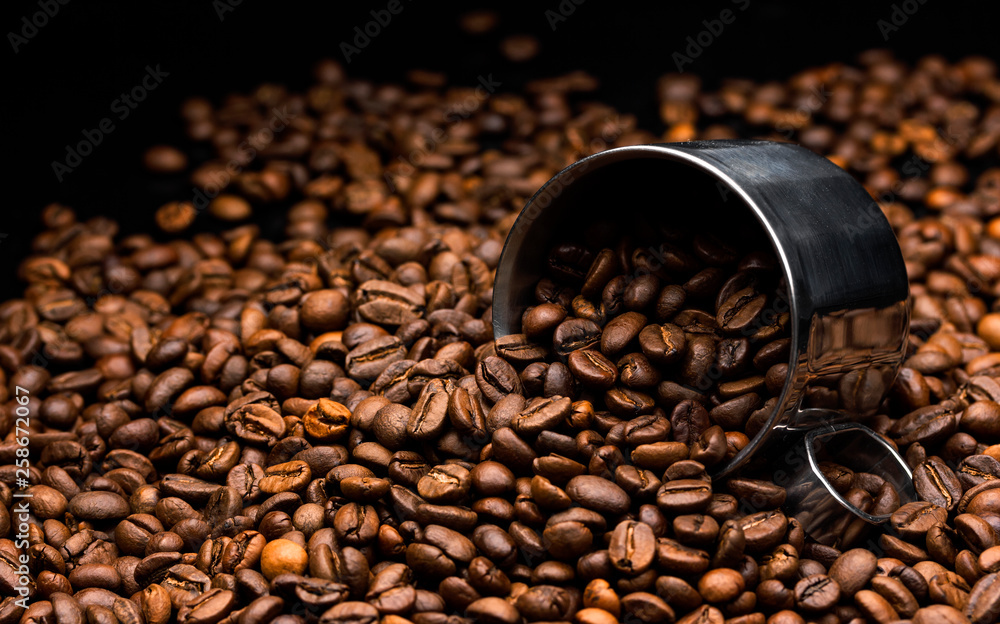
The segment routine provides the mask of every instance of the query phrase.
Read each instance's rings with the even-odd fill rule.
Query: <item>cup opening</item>
[[[776,422],[797,402],[792,377],[802,349],[795,298],[783,249],[775,244],[774,229],[764,220],[759,209],[721,170],[670,146],[639,146],[609,150],[582,160],[554,177],[528,202],[508,236],[494,287],[494,326],[497,337],[522,332],[521,313],[536,302],[534,291],[545,275],[546,257],[555,242],[579,242],[594,250],[611,247],[629,237],[637,247],[645,250],[657,267],[663,262],[664,246],[689,242],[697,233],[710,233],[738,241],[743,249],[762,249],[768,251],[776,285],[764,308],[751,325],[734,336],[763,340],[754,334],[768,324],[783,325],[784,345],[776,362],[787,366],[779,387],[763,389],[766,370],[748,364],[742,377],[757,377],[761,400],[752,411],[766,411],[766,417],[752,420],[745,414],[737,427],[722,427],[747,436],[735,455],[718,466],[727,475],[744,463],[768,438]],[[706,388],[713,392],[717,383],[740,380],[711,370]],[[751,346],[755,351],[763,342]]]

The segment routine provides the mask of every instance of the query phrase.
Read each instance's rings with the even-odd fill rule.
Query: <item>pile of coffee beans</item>
[[[51,204],[42,213],[45,229],[18,270],[24,297],[0,305],[0,623],[240,624],[533,622],[722,624],[995,622],[1000,614],[1000,84],[993,62],[926,57],[910,68],[881,51],[858,61],[806,70],[783,84],[730,80],[707,92],[692,74],[665,76],[659,85],[663,134],[637,129],[635,118],[586,99],[597,83],[582,72],[528,84],[520,94],[451,87],[439,73],[413,72],[403,86],[352,80],[332,61],[318,66],[315,84],[300,94],[272,84],[214,105],[194,98],[182,107],[188,135],[215,155],[204,163],[164,145],[146,154],[146,166],[167,176],[188,172],[195,188],[155,214],[162,234],[125,234],[108,218],[79,219],[71,208]],[[898,235],[911,281],[913,316],[906,365],[869,424],[906,455],[921,500],[899,506],[885,530],[858,548],[819,545],[781,510],[787,492],[763,471],[712,482],[708,472],[753,436],[783,382],[789,319],[764,313],[783,290],[771,251],[707,231],[669,241],[681,272],[644,271],[643,244],[556,245],[521,334],[493,342],[490,309],[493,279],[503,240],[527,198],[562,167],[608,146],[735,136],[796,141],[827,156],[866,184]],[[838,489],[878,491],[878,476],[825,465]],[[283,236],[248,220],[284,213]]]
[[[658,229],[649,247],[626,243],[594,251],[579,243],[560,243],[550,251],[546,265],[548,275],[535,286],[536,305],[524,311],[521,333],[498,338],[496,354],[521,369],[521,383],[529,395],[582,393],[607,410],[609,418],[626,421],[659,410],[659,418],[670,412],[670,424],[661,423],[664,437],[670,432],[673,443],[701,445],[691,457],[707,467],[734,456],[761,430],[774,408],[787,376],[790,348],[790,320],[788,306],[779,262],[762,236],[720,236],[707,222],[694,229]],[[563,377],[567,368],[575,385],[557,390],[545,387],[550,371]]]

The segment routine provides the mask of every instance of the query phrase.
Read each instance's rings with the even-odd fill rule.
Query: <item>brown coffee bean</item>
[[[237,595],[232,591],[220,589],[211,589],[184,605],[178,612],[178,621],[193,624],[212,624],[220,621],[237,606]]]
[[[987,455],[976,454],[965,457],[959,464],[956,471],[956,475],[964,491],[986,481],[1000,479],[1000,462]]]
[[[564,321],[557,326],[553,334],[553,349],[559,356],[566,357],[574,350],[596,348],[600,342],[602,334],[601,328],[591,320],[572,318]]]
[[[615,365],[600,352],[588,349],[581,349],[570,352],[567,362],[570,370],[576,378],[589,387],[600,390],[611,388],[618,379],[618,371]]]
[[[86,520],[102,521],[109,520],[119,520],[129,515],[130,509],[127,501],[113,492],[100,491],[82,492],[70,499],[68,507],[70,513],[79,518]]]
[[[656,551],[656,538],[651,528],[647,524],[636,522],[622,522],[613,531],[608,550],[612,565],[618,570],[629,575],[637,575],[646,571],[653,562]]]
[[[639,343],[643,354],[653,362],[662,365],[668,365],[679,361],[685,353],[687,345],[687,340],[682,329],[675,325],[668,323],[661,325],[650,325],[642,329],[639,335]]]
[[[605,514],[621,514],[626,512],[630,503],[627,493],[614,483],[599,477],[588,475],[581,475],[570,479],[565,489],[569,497],[575,502],[586,508]]]
[[[838,557],[829,570],[829,577],[836,582],[841,592],[845,595],[854,595],[865,586],[875,573],[877,562],[877,558],[869,551],[859,548],[846,551]]]
[[[1000,404],[991,400],[973,402],[962,413],[960,417],[960,428],[974,435],[990,438],[995,438],[1000,435]]]
[[[520,394],[522,389],[519,377],[513,367],[501,358],[494,356],[488,356],[477,365],[475,373],[477,384],[485,397],[495,403],[508,394]]]
[[[350,411],[344,405],[326,398],[320,398],[315,405],[311,406],[306,412],[303,418],[303,425],[307,436],[320,442],[327,443],[339,441],[346,435],[350,421]]]
[[[878,623],[890,622],[899,619],[898,615],[892,607],[891,604],[875,592],[868,590],[862,590],[854,594],[854,602],[866,617]]]
[[[947,510],[929,502],[913,502],[901,506],[890,518],[890,524],[901,536],[909,538],[914,537],[922,537],[933,524],[944,523],[947,519]]]
[[[646,324],[646,316],[637,312],[629,311],[613,318],[605,326],[601,338],[600,351],[612,356],[622,352],[633,341],[637,338]]]
[[[841,592],[838,582],[823,573],[804,577],[796,583],[794,590],[796,605],[803,610],[815,612],[820,612],[828,610],[838,602]]]
[[[735,570],[724,568],[707,571],[698,581],[698,590],[705,601],[712,603],[723,603],[733,600],[742,593],[745,587],[745,582],[742,576]]]
[[[250,444],[265,446],[274,446],[286,431],[286,424],[278,412],[265,405],[257,403],[249,403],[239,407],[226,415],[225,425],[228,431],[240,439]]]
[[[564,421],[569,416],[573,401],[566,397],[553,396],[553,397],[534,399],[514,418],[511,424],[514,431],[523,435],[535,435],[547,430],[551,430]]]
[[[950,511],[957,505],[962,493],[962,488],[958,479],[948,466],[938,457],[930,457],[915,468],[913,472],[913,482],[918,495],[925,500]]]
[[[701,480],[687,479],[679,479],[664,483],[657,492],[656,499],[657,505],[665,512],[673,514],[695,513],[705,511],[712,498],[712,488],[710,483]]]
[[[471,480],[469,471],[463,467],[455,464],[444,464],[433,468],[418,481],[417,488],[420,495],[430,502],[448,504],[460,502],[467,496],[471,487]]]
[[[683,575],[700,574],[709,568],[710,561],[709,554],[703,550],[688,547],[674,540],[666,538],[657,538],[657,561],[660,566],[670,572]]]
[[[966,513],[957,515],[954,520],[954,526],[958,533],[965,542],[975,553],[979,553],[1000,543],[997,533],[987,521],[976,515]]]
[[[474,601],[466,607],[466,614],[478,621],[489,622],[493,622],[499,624],[515,624],[521,620],[521,616],[517,609],[513,604],[499,597],[485,597]]]

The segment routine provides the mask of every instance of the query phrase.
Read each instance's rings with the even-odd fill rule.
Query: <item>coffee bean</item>
[[[303,418],[303,425],[307,436],[320,442],[326,443],[339,441],[346,435],[350,421],[350,411],[344,405],[326,398],[320,398],[317,403],[308,409]]]
[[[815,612],[820,612],[828,610],[838,602],[841,592],[838,582],[823,573],[818,575],[806,576],[797,582],[794,589],[796,605],[803,610]]]
[[[613,532],[608,549],[612,565],[618,570],[630,575],[640,574],[647,570],[654,560],[656,549],[655,537],[650,527],[646,524],[635,522],[621,522]]]
[[[514,431],[520,434],[530,435],[537,434],[553,428],[566,419],[571,409],[571,399],[564,397],[551,397],[532,400],[513,420],[511,424]]]
[[[69,512],[82,519],[98,521],[113,520],[119,520],[127,516],[130,511],[127,501],[113,492],[99,491],[81,492],[69,500]]]
[[[931,526],[938,523],[944,523],[947,519],[947,510],[929,502],[913,502],[901,506],[890,518],[890,525],[904,537],[919,537],[924,535]]]
[[[247,443],[263,446],[273,446],[285,434],[286,426],[279,413],[263,404],[249,403],[238,408],[226,415],[225,425],[229,432]]]
[[[600,327],[591,320],[572,318],[564,321],[557,326],[553,335],[553,349],[559,356],[566,357],[573,351],[581,349],[589,349],[597,346],[601,340],[602,332]]]
[[[404,359],[406,352],[405,347],[398,338],[390,336],[384,336],[363,342],[347,354],[345,362],[347,372],[353,378],[364,384],[373,382],[390,364]]]
[[[586,508],[605,514],[620,514],[625,512],[628,508],[630,501],[625,491],[612,482],[601,478],[589,475],[581,475],[571,479],[565,488],[568,495],[573,501]]]
[[[518,366],[522,366],[543,360],[547,354],[546,348],[531,341],[526,334],[511,334],[495,340],[495,348],[498,355],[507,361]]]
[[[788,521],[785,515],[780,511],[758,512],[741,518],[738,522],[745,535],[747,551],[758,552],[772,548],[776,545],[784,535],[788,526]]]
[[[996,545],[1000,540],[997,533],[989,523],[981,517],[971,514],[960,514],[954,518],[955,529],[968,546],[976,553],[981,552]]]
[[[688,547],[674,540],[666,538],[657,538],[657,564],[669,572],[683,575],[700,574],[709,568],[710,561],[709,554],[703,550]]]
[[[1000,462],[993,458],[987,455],[972,455],[965,458],[960,462],[956,471],[956,475],[964,492],[985,481],[1000,479]]]
[[[948,466],[938,457],[931,457],[916,467],[913,473],[913,482],[918,495],[925,500],[945,509],[950,510],[956,506],[962,493],[962,487],[958,479]]]
[[[602,353],[587,349],[582,349],[570,352],[567,362],[570,370],[576,378],[589,387],[601,390],[611,388],[618,379],[618,371],[615,365],[606,357]]]
[[[519,394],[521,390],[521,385],[518,375],[511,365],[499,357],[493,356],[488,356],[477,365],[475,375],[477,384],[485,397],[495,403],[507,394]]]
[[[868,590],[862,590],[854,594],[854,602],[866,617],[879,623],[886,622],[890,622],[898,619],[898,615],[889,602],[875,592]]]
[[[723,568],[711,570],[701,577],[698,583],[698,591],[707,602],[716,603],[728,602],[734,599],[744,590],[745,582],[742,576],[735,570]]]
[[[679,479],[664,483],[660,488],[656,496],[657,505],[666,512],[674,514],[694,513],[704,511],[712,498],[712,491],[711,484],[701,480],[685,479]]]
[[[184,605],[178,612],[178,622],[184,622],[192,624],[212,624],[221,620],[237,606],[237,597],[233,591],[218,589],[211,589]]]
[[[455,464],[445,464],[433,468],[418,481],[417,488],[420,495],[430,502],[448,504],[460,502],[467,496],[471,487],[471,479],[469,471],[463,467]]]

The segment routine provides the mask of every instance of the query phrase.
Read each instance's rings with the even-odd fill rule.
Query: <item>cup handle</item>
[[[876,509],[863,510],[850,500],[853,478],[849,472],[834,484],[820,469],[820,462],[832,461],[856,473],[865,472],[879,476],[894,488],[901,504],[915,500],[911,471],[903,458],[889,442],[864,425],[853,422],[831,422],[831,416],[842,419],[844,415],[826,410],[803,410],[798,421],[802,426],[786,430],[786,452],[774,460],[774,481],[786,488],[785,512],[800,522],[807,535],[822,544],[843,546],[854,542],[872,525],[883,524],[889,520],[891,513],[868,513]],[[870,493],[853,492],[857,496],[875,496]]]

